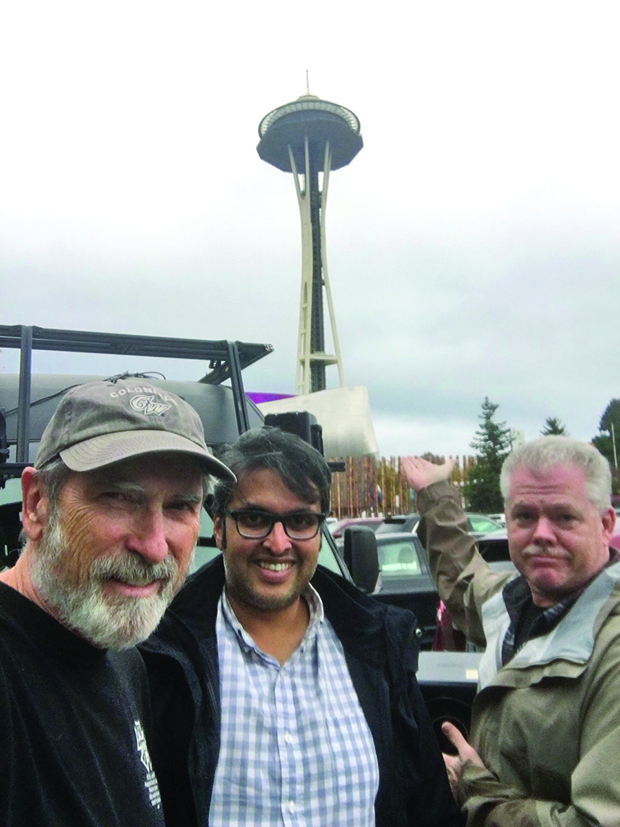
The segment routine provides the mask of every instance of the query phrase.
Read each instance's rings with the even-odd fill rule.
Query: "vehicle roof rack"
[[[67,330],[20,325],[0,325],[0,348],[16,348],[20,350],[19,402],[16,450],[16,464],[2,464],[2,471],[11,474],[18,473],[27,465],[30,433],[31,367],[33,349],[44,350],[95,353],[117,355],[139,355],[184,359],[204,360],[208,362],[208,372],[197,382],[218,385],[230,379],[232,387],[239,432],[248,431],[249,423],[241,371],[273,351],[273,345],[223,340],[203,340]]]

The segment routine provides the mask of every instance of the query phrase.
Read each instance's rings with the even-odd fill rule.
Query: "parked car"
[[[506,524],[505,514],[503,513],[497,513],[487,514],[486,516],[491,519],[498,523],[505,528]]]
[[[398,531],[399,532],[411,531],[416,535],[420,518],[420,514],[410,514],[408,515],[394,515],[386,518],[383,522],[376,530],[377,535],[385,534]],[[466,514],[468,521],[468,532],[477,538],[496,531],[503,531],[503,526],[499,523],[485,515],[468,512]]]
[[[380,578],[377,588],[372,592],[372,596],[381,602],[397,605],[413,611],[417,619],[421,648],[428,651],[433,645],[437,623],[437,612],[439,604],[439,597],[431,576],[426,553],[419,538],[413,532],[394,532],[382,534],[374,533],[380,570]],[[516,571],[509,557],[507,540],[505,532],[497,532],[502,535],[498,544],[491,540],[495,535],[487,535],[490,540],[489,564],[496,571]],[[344,537],[335,541],[339,552],[343,557]]]
[[[367,526],[373,530],[376,530],[377,528],[383,521],[383,517],[361,517],[357,518],[347,518],[336,521],[336,523],[328,527],[334,538],[340,538],[343,534],[345,528],[357,525]]]
[[[417,618],[421,647],[428,650],[432,646],[436,624],[436,612],[438,601],[438,594],[431,577],[423,547],[418,537],[410,532],[375,535],[380,569],[380,578],[378,587],[373,593],[373,597],[382,602],[404,607],[413,611]],[[336,544],[342,554],[344,539],[339,539]]]

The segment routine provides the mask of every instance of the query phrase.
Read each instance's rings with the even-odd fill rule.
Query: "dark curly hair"
[[[261,469],[271,470],[277,474],[288,489],[306,503],[316,502],[316,494],[318,490],[321,511],[328,514],[331,479],[329,466],[321,454],[308,443],[296,435],[281,430],[275,426],[246,431],[234,444],[218,452],[218,457],[234,472],[238,482],[234,483],[224,480],[217,480],[209,509],[212,515],[224,513],[239,483],[248,472]]]

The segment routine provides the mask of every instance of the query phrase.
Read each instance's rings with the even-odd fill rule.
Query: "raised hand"
[[[417,492],[430,485],[437,482],[448,480],[451,474],[455,464],[455,459],[450,459],[439,465],[430,462],[419,457],[411,456],[400,457],[400,464],[406,475],[410,486]]]

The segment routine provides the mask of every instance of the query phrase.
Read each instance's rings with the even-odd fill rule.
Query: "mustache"
[[[548,548],[537,546],[529,546],[521,552],[521,556],[525,558],[536,557],[546,557],[552,559],[566,559],[567,555],[565,551],[557,549]]]
[[[124,555],[115,557],[97,558],[91,565],[90,572],[93,579],[103,581],[111,579],[119,580],[133,586],[146,586],[156,580],[160,580],[167,584],[178,576],[178,565],[172,556],[152,565],[138,556]]]

